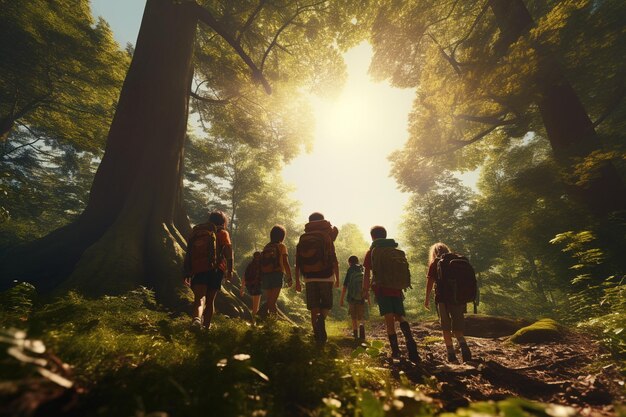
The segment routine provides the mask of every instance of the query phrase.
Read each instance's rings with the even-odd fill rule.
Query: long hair
[[[436,258],[446,253],[450,253],[450,250],[448,246],[443,243],[439,242],[432,245],[429,250],[429,260],[428,264],[430,265],[435,259]]]

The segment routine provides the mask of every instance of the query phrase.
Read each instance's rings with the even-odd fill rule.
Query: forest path
[[[412,332],[418,344],[421,361],[417,366],[407,360],[404,340],[398,331],[400,345],[403,356],[399,359],[382,356],[381,361],[398,380],[403,373],[414,384],[425,384],[425,379],[434,376],[438,383],[426,394],[440,401],[444,409],[451,411],[475,401],[500,400],[509,397],[522,397],[538,401],[574,407],[584,416],[615,416],[615,404],[624,404],[626,397],[624,378],[613,363],[598,369],[597,362],[607,354],[597,342],[580,333],[568,332],[561,341],[537,344],[533,343],[517,345],[507,341],[508,337],[490,338],[467,337],[474,360],[462,364],[460,352],[456,352],[460,363],[452,364],[447,361],[445,346],[437,323],[421,323],[411,323]],[[368,340],[380,340],[388,344],[384,324],[376,323],[368,336]]]

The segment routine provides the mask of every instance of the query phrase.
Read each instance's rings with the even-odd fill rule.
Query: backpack
[[[262,273],[283,272],[280,261],[280,256],[281,256],[278,243],[268,243],[264,248],[261,253],[260,268]]]
[[[190,259],[190,273],[195,274],[205,272],[216,269],[218,265],[217,244],[217,227],[212,223],[208,222],[194,226],[188,242],[188,250],[191,254]]]
[[[261,279],[260,274],[261,276],[260,260],[255,260],[253,259],[246,268],[244,275],[244,279],[247,285],[256,285],[260,283]]]
[[[322,220],[308,223],[305,227],[305,233],[300,236],[296,249],[296,260],[299,270],[307,277],[324,277],[332,275],[334,264],[334,247],[331,234],[333,230],[327,221]]]
[[[404,251],[397,249],[397,243],[392,239],[378,239],[372,243],[371,251],[372,269],[373,275],[372,282],[381,287],[402,290],[406,289],[411,287],[409,264]]]
[[[363,301],[363,280],[364,276],[363,272],[363,268],[359,265],[358,269],[355,269],[349,272],[348,278],[347,295],[346,293],[348,302]]]
[[[464,304],[475,300],[477,296],[477,283],[474,269],[473,268],[466,257],[453,253],[446,253],[437,259],[436,295],[440,302],[455,304]]]

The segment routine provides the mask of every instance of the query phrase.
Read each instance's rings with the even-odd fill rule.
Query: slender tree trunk
[[[535,258],[531,256],[527,256],[526,259],[531,269],[531,281],[534,283],[536,291],[538,295],[545,304],[548,300],[545,292],[543,283],[541,275],[540,275],[537,267]]]
[[[5,117],[7,118],[0,119],[0,142],[6,142],[6,141],[14,126],[14,119],[11,117]]]
[[[538,49],[540,55],[537,87],[541,95],[538,105],[545,129],[556,159],[566,168],[569,183],[575,183],[572,165],[593,151],[600,148],[600,141],[596,133],[592,122],[579,97],[572,86],[566,78],[563,70],[554,58]],[[614,165],[608,161],[599,165],[586,184],[577,184],[574,188],[574,192],[592,212],[600,215],[626,209],[626,187]],[[496,45],[496,53],[501,56],[526,31],[534,24],[532,17],[522,0],[490,0],[490,5],[501,33]]]

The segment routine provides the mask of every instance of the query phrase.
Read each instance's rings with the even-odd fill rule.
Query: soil
[[[524,397],[532,400],[574,407],[582,416],[615,416],[615,404],[624,404],[625,396],[624,378],[614,363],[603,367],[598,365],[606,353],[598,343],[582,333],[566,332],[560,341],[517,345],[509,342],[507,336],[495,337],[466,337],[473,359],[464,364],[457,348],[458,363],[447,362],[446,349],[437,323],[411,323],[412,332],[419,346],[421,361],[418,365],[408,361],[403,338],[398,331],[400,345],[403,355],[400,359],[384,358],[384,362],[398,378],[401,373],[417,384],[424,384],[425,378],[436,377],[438,387],[425,393],[439,401],[445,410],[451,411],[475,401],[500,400],[510,397]],[[384,324],[375,324],[370,338],[387,341]]]

